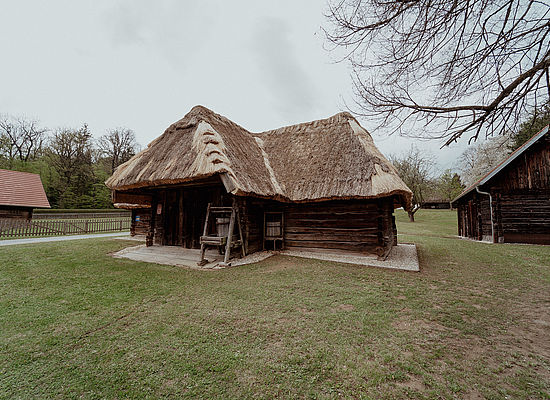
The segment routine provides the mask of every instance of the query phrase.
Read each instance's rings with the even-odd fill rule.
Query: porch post
[[[149,247],[153,245],[154,241],[155,228],[156,220],[157,198],[154,193],[152,196],[151,207],[151,217],[149,222],[149,226],[146,235],[146,246]]]

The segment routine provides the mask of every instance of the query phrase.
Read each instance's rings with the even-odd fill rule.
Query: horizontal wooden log
[[[208,236],[201,236],[200,239],[200,243],[202,244],[215,245],[220,245],[220,246],[225,244],[227,239],[226,237]]]
[[[378,229],[378,225],[377,221],[370,221],[352,220],[344,222],[335,220],[331,221],[321,221],[300,220],[296,221],[288,221],[285,225],[285,229],[295,229],[297,230],[303,228],[313,228],[321,230],[323,228],[336,229],[344,227],[348,229],[365,228],[373,228]]]
[[[292,248],[301,248],[305,249],[310,248],[336,249],[358,251],[366,251],[374,249],[378,246],[374,244],[358,243],[342,242],[326,241],[322,242],[314,241],[303,241],[285,240],[285,247]]]
[[[378,206],[376,202],[364,202],[360,203],[346,202],[337,204],[328,202],[327,203],[319,202],[321,203],[309,204],[304,204],[300,205],[290,204],[283,206],[285,213],[302,212],[317,212],[325,210],[347,212],[351,211],[364,210],[378,210]]]
[[[285,218],[289,219],[339,219],[346,220],[350,218],[369,218],[378,217],[379,213],[375,210],[369,211],[331,211],[329,210],[325,212],[314,211],[316,212],[305,212],[287,213]]]
[[[374,232],[378,232],[378,226],[358,227],[353,228],[345,227],[330,227],[308,226],[303,226],[299,227],[295,226],[285,226],[285,232],[292,233],[310,233],[333,232],[340,232],[351,233]]]
[[[137,204],[146,206],[150,206],[152,201],[152,195],[129,193],[125,192],[113,191],[112,198],[113,196],[113,203],[118,203]]]
[[[286,232],[284,236],[286,240],[294,240],[317,241],[336,241],[357,242],[372,242],[376,243],[378,239],[378,233],[368,234],[361,234],[339,233],[335,232],[317,233],[290,233]]]

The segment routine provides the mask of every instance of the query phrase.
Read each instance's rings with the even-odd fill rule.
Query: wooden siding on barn
[[[488,195],[477,193],[474,189],[456,201],[458,213],[458,225],[459,235],[478,240],[489,240],[495,242],[516,242],[550,244],[550,135],[546,134],[481,187],[480,190],[491,193],[493,202],[492,206],[494,230],[494,236],[491,238],[491,216]]]
[[[285,207],[285,225],[284,230],[285,246],[292,249],[300,249],[315,248],[322,249],[343,250],[383,255],[393,244],[393,222],[392,218],[393,208],[391,197],[384,200],[362,201],[339,201],[319,203],[289,205]]]
[[[490,187],[501,192],[507,192],[521,190],[550,190],[550,134],[547,134],[516,159],[490,181]]]
[[[501,223],[504,228],[501,234],[504,242],[550,243],[550,190],[548,191],[519,191],[508,193],[502,193],[501,198],[500,207]]]
[[[23,207],[0,206],[0,219],[6,219],[10,218],[21,219],[25,219],[29,220],[32,218],[33,208]]]
[[[137,235],[146,235],[150,225],[152,212],[150,208],[144,208],[142,209],[132,209],[131,218],[131,225],[130,232],[132,236]]]
[[[290,249],[302,250],[313,249],[331,251],[342,251],[368,253],[384,256],[396,242],[397,234],[393,214],[393,199],[389,197],[380,199],[368,200],[346,200],[305,203],[287,203],[251,198],[237,198],[248,253],[263,250],[263,218],[264,212],[282,212],[284,216],[284,247]]]

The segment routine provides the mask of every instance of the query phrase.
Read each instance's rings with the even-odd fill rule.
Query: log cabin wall
[[[211,187],[171,188],[151,190],[152,198],[151,208],[147,210],[133,210],[132,215],[132,230],[133,234],[148,233],[156,245],[175,245],[190,248],[199,248],[208,203],[215,205],[231,205],[234,198],[239,209],[239,214],[247,253],[252,253],[263,249],[263,231],[264,211],[280,211],[284,213],[284,231],[285,247],[292,249],[315,249],[338,250],[384,255],[388,253],[393,245],[397,244],[397,231],[393,214],[393,198],[366,200],[344,200],[309,203],[286,203],[250,197],[234,197],[226,193],[225,189],[220,185]],[[139,224],[135,220],[136,215],[140,215]]]
[[[541,190],[550,190],[550,133],[541,138],[511,163],[490,181],[491,188],[504,193],[507,192],[532,190],[536,191]]]
[[[221,184],[217,185],[166,188],[154,190],[153,195],[154,206],[152,210],[156,217],[151,219],[154,226],[154,243],[158,245],[164,245],[181,246],[187,248],[200,248],[200,237],[203,231],[207,205],[211,202],[213,206],[231,205],[231,199]]]
[[[500,207],[501,229],[500,234],[503,242],[529,243],[550,244],[550,191],[514,191],[500,194]]]
[[[0,219],[6,219],[8,218],[13,219],[25,219],[30,220],[32,217],[33,208],[27,207],[2,206],[1,206],[0,207]]]
[[[152,212],[150,208],[142,208],[138,209],[131,209],[131,223],[130,232],[131,236],[140,235],[146,235],[149,229],[151,221],[151,216]]]
[[[492,228],[491,226],[489,200],[487,195],[478,194],[477,192],[472,192],[461,199],[457,206],[458,228],[458,232],[459,236],[466,237],[476,240],[480,240],[491,241]]]
[[[243,236],[247,253],[252,253],[263,249],[263,216],[264,210],[269,211],[277,211],[281,210],[281,203],[273,201],[259,199],[238,197],[236,199],[239,210],[239,215],[241,219],[241,224],[243,231]]]
[[[248,198],[240,200],[239,205],[245,240],[249,253],[263,249],[263,215],[265,211],[273,212],[282,211],[284,215],[284,248],[302,250],[313,249],[341,250],[383,255],[389,251],[396,241],[397,233],[393,216],[393,199],[336,201],[308,203],[286,203],[257,199]]]
[[[480,230],[478,234],[478,240],[489,241],[493,241],[492,236],[491,211],[489,199],[489,196],[485,195],[479,195],[478,198],[478,210],[479,226]],[[494,207],[494,200],[493,205]]]
[[[164,208],[165,202],[165,190],[161,190],[153,195],[153,201],[155,205],[152,211],[152,225],[153,229],[154,243],[158,245],[165,245],[164,236],[165,212]]]
[[[491,237],[491,217],[488,196],[479,194],[473,190],[462,198],[457,201],[458,209],[458,223],[459,235],[478,240],[482,239],[497,242],[516,242],[550,244],[550,135],[546,134],[496,175],[480,189],[491,193],[493,204],[494,237]]]
[[[457,208],[458,218],[458,235],[476,240],[482,240],[503,243],[550,243],[550,191],[540,190],[518,190],[506,192],[501,192],[491,186],[489,190],[493,198],[492,205],[494,230],[494,237],[492,237],[491,220],[489,201],[487,195],[471,194],[460,200]]]
[[[381,200],[359,201],[334,201],[314,203],[284,205],[285,225],[284,229],[285,247],[292,249],[306,249],[311,248],[335,250],[342,250],[382,255],[391,249],[394,241],[393,207],[392,198],[388,198]]]

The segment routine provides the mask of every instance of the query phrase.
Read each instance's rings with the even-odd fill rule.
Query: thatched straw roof
[[[407,208],[413,194],[399,177],[395,169],[376,148],[370,135],[348,112],[340,113],[326,119],[286,127],[260,133],[251,133],[238,125],[202,106],[196,106],[181,120],[173,124],[144,150],[119,167],[106,183],[109,188],[116,190],[127,190],[143,187],[178,184],[210,177],[219,174],[230,180],[231,192],[236,195],[250,195],[286,201],[312,201],[359,198],[374,198],[397,195],[401,204]]]

